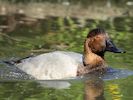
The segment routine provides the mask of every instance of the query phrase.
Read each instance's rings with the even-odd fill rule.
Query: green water
[[[86,36],[89,31],[94,28],[99,27],[105,28],[108,33],[116,45],[127,52],[124,54],[120,54],[106,53],[105,58],[109,66],[111,66],[114,68],[133,70],[133,49],[133,17],[129,16],[119,16],[121,17],[116,17],[110,20],[109,19],[105,20],[91,19],[84,19],[84,26],[79,23],[77,18],[65,17],[67,18],[57,17],[49,17],[45,19],[37,20],[37,22],[30,24],[25,23],[23,24],[17,24],[13,30],[5,29],[2,30],[0,36],[0,61],[5,60],[13,59],[17,59],[31,55],[37,55],[39,54],[57,50],[70,51],[81,53],[83,52],[83,43]],[[0,86],[0,100],[84,100],[85,90],[85,86],[86,86],[84,82],[80,80],[69,80],[66,82],[70,82],[71,86],[65,89],[57,89],[53,88],[45,87],[37,81],[27,80],[11,80],[7,77],[2,77],[10,73],[8,66],[0,62],[0,73],[1,77]],[[129,77],[104,81],[103,88],[99,88],[104,90],[104,96],[95,100],[104,100],[103,97],[107,100],[133,100],[133,76],[129,76]],[[4,16],[0,16],[1,26],[6,20]]]

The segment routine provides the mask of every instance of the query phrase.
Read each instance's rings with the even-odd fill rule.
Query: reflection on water
[[[90,76],[88,79],[84,80],[60,80],[40,81],[32,81],[34,80],[28,81],[1,81],[0,84],[0,90],[1,88],[0,95],[1,99],[5,99],[9,98],[11,100],[18,100],[23,99],[21,100],[29,99],[29,100],[34,98],[35,99],[39,99],[54,100],[52,99],[59,100],[75,100],[107,100],[109,99],[105,94],[108,89],[109,94],[113,100],[117,99],[120,100],[121,100],[122,96],[122,93],[120,92],[120,88],[118,84],[113,84],[113,83],[105,85],[104,81],[100,78],[98,76],[90,75]],[[106,87],[106,91],[104,91],[105,89]],[[6,97],[4,96],[7,95]]]
[[[83,98],[81,98],[79,99],[86,100],[105,100],[104,95],[104,81],[100,78],[98,76],[90,75],[91,76],[87,79],[83,81],[84,87],[84,93],[85,91]],[[74,85],[71,83],[74,81],[70,80],[67,80],[69,81],[38,81],[42,87],[46,87],[60,89],[67,88],[65,89],[70,89],[70,85]]]
[[[113,0],[110,6],[104,6],[111,0],[104,0],[103,5],[102,2],[95,6],[95,2],[91,0],[91,6],[87,8],[81,8],[77,4],[75,0],[71,1],[73,5],[66,6],[58,4],[50,4],[46,2],[44,6],[41,0],[37,1],[42,3],[32,3],[26,5],[27,1],[23,0],[26,4],[20,3],[21,4],[13,3],[0,3],[0,12],[3,11],[0,16],[0,80],[0,100],[38,100],[84,100],[82,99],[89,100],[105,100],[132,100],[133,92],[132,88],[133,86],[132,78],[133,72],[133,60],[132,62],[133,56],[132,46],[133,40],[133,28],[132,6],[128,6],[126,0],[121,3],[117,3],[120,1]],[[16,59],[30,55],[35,55],[46,52],[50,51],[61,50],[65,50],[74,51],[82,53],[83,49],[82,45],[88,31],[97,27],[102,27],[106,29],[111,37],[113,38],[114,42],[128,52],[125,54],[116,55],[109,53],[106,54],[107,63],[112,66],[105,75],[99,78],[94,77],[88,78],[80,78],[57,81],[37,81],[33,80],[34,78],[21,71],[14,66],[8,66],[1,61],[5,60]],[[84,0],[81,3],[87,7],[90,0],[87,0],[87,4]],[[13,2],[18,1],[16,0],[12,0]],[[102,5],[102,8],[100,7],[98,5]],[[63,1],[61,0],[54,0],[57,1]],[[123,7],[120,6],[123,5]]]
[[[85,96],[84,100],[105,100],[104,95],[104,84],[103,80],[98,77],[94,76],[96,77],[91,77],[91,79],[90,80],[86,80],[85,83]]]
[[[112,94],[112,99],[114,99],[121,100],[122,96],[121,92],[119,88],[119,85],[117,84],[109,84],[107,87],[110,92],[111,96]]]
[[[54,100],[52,99],[58,100],[62,100],[62,98],[64,98],[63,100],[69,100],[67,99],[74,100],[72,99],[87,100],[105,100],[104,97],[104,84],[103,80],[98,77],[93,75],[94,76],[89,76],[91,77],[87,80],[63,80],[59,81],[54,80],[48,81],[2,81],[0,84],[0,89],[3,91],[0,91],[1,97],[1,98],[5,99],[8,98],[11,100],[19,100],[20,98],[23,99],[28,99],[37,98],[49,100]],[[7,94],[8,92],[8,97],[3,97]],[[78,89],[77,87],[78,85]],[[18,93],[19,92],[21,93]]]

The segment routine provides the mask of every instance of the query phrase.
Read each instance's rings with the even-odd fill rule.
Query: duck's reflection
[[[85,81],[85,91],[84,100],[105,100],[104,95],[104,81],[100,78],[96,76],[92,76],[91,78]]]
[[[80,99],[82,100],[105,100],[104,95],[104,81],[96,75],[97,76],[93,75],[89,75],[89,77],[87,76],[88,77],[82,80],[77,80],[78,82],[80,81],[84,82],[84,91],[83,96],[84,94],[83,98]],[[59,89],[70,89],[71,91],[71,88],[73,81],[63,80],[62,81],[60,80],[56,81],[58,80],[53,81],[55,80],[51,81],[38,81],[41,86],[45,88],[53,88],[58,90]],[[74,83],[76,81],[75,79]]]

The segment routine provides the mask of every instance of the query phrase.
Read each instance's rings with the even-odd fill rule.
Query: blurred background
[[[113,40],[116,45],[121,48],[127,52],[126,54],[118,54],[106,53],[106,59],[109,65],[115,68],[122,68],[126,69],[133,70],[133,37],[133,0],[0,0],[0,59],[8,59],[25,57],[29,55],[36,55],[42,53],[58,50],[68,51],[72,51],[82,53],[83,51],[83,43],[86,36],[90,30],[99,27],[104,28],[108,32],[110,36]],[[38,84],[33,82],[25,82],[21,83],[17,82],[13,83],[8,83],[2,82],[0,85],[0,96],[1,100],[6,100],[9,98],[8,100],[61,100],[82,100],[83,96],[83,83],[81,82],[77,83],[73,82],[73,86],[69,90],[65,90],[45,89],[38,87]],[[108,100],[133,100],[133,89],[132,91],[133,83],[132,81],[133,79],[132,75],[129,78],[123,79],[107,81],[105,87],[105,98]],[[3,70],[4,66],[0,63],[0,70]],[[17,92],[17,91],[22,92],[22,94]],[[39,99],[33,99],[35,98],[41,98]],[[24,90],[27,89],[27,91]]]

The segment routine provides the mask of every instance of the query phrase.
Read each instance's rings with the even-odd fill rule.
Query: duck
[[[30,75],[34,77],[35,79],[40,80],[45,80],[62,79],[66,79],[73,78],[79,76],[83,76],[89,73],[94,73],[92,72],[97,71],[104,72],[105,70],[108,66],[105,61],[104,56],[105,52],[107,51],[115,53],[122,53],[126,52],[122,50],[118,48],[117,48],[111,39],[108,34],[104,29],[100,28],[97,28],[93,29],[88,33],[84,43],[84,49],[83,54],[78,53],[69,51],[55,51],[38,55],[36,56],[30,57],[23,59],[15,61],[14,62],[13,64],[21,70]]]

